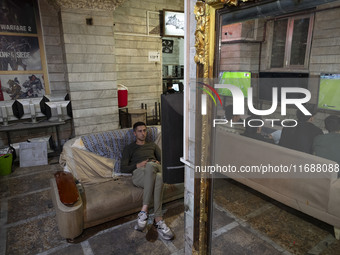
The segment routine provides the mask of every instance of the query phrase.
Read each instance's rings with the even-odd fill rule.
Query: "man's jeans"
[[[143,196],[143,205],[149,205],[152,201],[153,196],[154,211],[155,217],[162,217],[162,208],[163,186],[163,182],[162,178],[161,165],[157,163],[153,162],[148,162],[145,167],[139,168],[133,171],[132,181],[135,186],[140,187],[144,189]]]

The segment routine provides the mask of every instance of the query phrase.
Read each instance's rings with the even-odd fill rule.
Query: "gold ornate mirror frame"
[[[213,78],[214,55],[215,43],[215,16],[216,10],[223,8],[225,6],[239,6],[240,2],[247,2],[252,0],[206,0],[205,2],[197,1],[194,11],[195,17],[197,21],[195,35],[195,42],[196,54],[194,59],[197,64],[197,79],[204,79]],[[199,178],[195,178],[194,211],[194,230],[192,254],[210,254],[210,236],[211,214],[210,210],[212,201],[212,183],[208,173],[201,173]],[[200,111],[196,111],[196,143],[195,147],[200,149],[195,154],[195,164],[203,166],[210,164],[211,138],[211,116],[207,115],[201,115]],[[200,99],[200,95],[196,95],[196,107],[199,108],[201,104]],[[207,111],[212,113],[212,101],[207,102]],[[202,93],[201,90],[197,90],[197,94]]]
[[[212,78],[212,71],[214,52],[215,32],[215,14],[216,10],[223,8],[225,6],[239,6],[239,2],[247,2],[253,0],[206,0],[205,2],[197,1],[194,11],[197,23],[196,27],[195,36],[195,47],[196,49],[195,62],[204,65],[204,78]]]

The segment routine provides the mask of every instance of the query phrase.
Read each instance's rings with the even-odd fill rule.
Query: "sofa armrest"
[[[339,197],[340,191],[340,179],[335,179],[337,180],[333,180],[330,186],[330,192],[328,208],[328,212],[333,215],[337,217],[340,217],[340,195]],[[335,227],[340,228],[340,221],[339,224]]]
[[[72,239],[78,236],[82,233],[84,224],[84,210],[82,200],[80,195],[79,200],[71,206],[67,206],[63,204],[60,200],[57,184],[55,178],[50,179],[51,193],[52,200],[56,211],[56,215],[59,231],[61,236],[68,239]]]

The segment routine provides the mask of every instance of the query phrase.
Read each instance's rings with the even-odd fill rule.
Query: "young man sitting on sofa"
[[[133,173],[132,178],[133,184],[144,189],[143,194],[143,205],[141,211],[138,215],[137,226],[134,228],[140,231],[144,230],[147,224],[148,216],[148,208],[153,196],[154,211],[155,219],[154,223],[161,238],[167,240],[171,240],[174,236],[170,229],[163,220],[162,213],[163,184],[160,161],[161,159],[161,152],[159,147],[153,142],[146,142],[146,137],[147,129],[145,123],[141,122],[138,122],[134,124],[133,128],[136,141],[125,147],[123,153],[121,163],[121,173]]]

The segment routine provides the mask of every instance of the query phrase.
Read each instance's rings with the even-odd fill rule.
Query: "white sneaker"
[[[158,233],[162,239],[166,240],[170,240],[174,238],[174,235],[171,230],[165,223],[163,220],[161,220],[156,223],[155,224],[155,225],[157,229]]]
[[[137,223],[135,227],[135,229],[139,231],[143,231],[145,228],[147,224],[148,216],[146,212],[140,212],[138,215]]]

